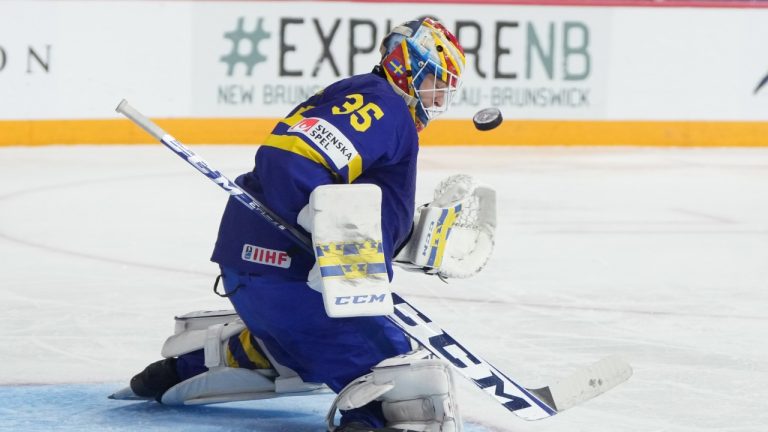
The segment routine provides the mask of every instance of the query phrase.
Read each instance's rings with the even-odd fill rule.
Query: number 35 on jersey
[[[350,115],[349,121],[352,127],[359,132],[365,132],[371,125],[374,119],[378,120],[382,118],[384,114],[380,107],[376,104],[372,102],[365,103],[363,96],[360,94],[350,94],[346,96],[346,100],[341,107],[337,106],[332,107],[332,114],[337,115]]]

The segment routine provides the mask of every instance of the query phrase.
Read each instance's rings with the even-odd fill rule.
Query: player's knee
[[[452,372],[448,363],[437,359],[421,360],[410,364],[397,366],[390,368],[385,366],[378,369],[379,375],[378,379],[383,381],[390,380],[395,384],[394,388],[382,396],[383,401],[382,408],[389,427],[421,431],[447,432],[460,430],[460,422],[453,381]]]
[[[447,362],[437,359],[424,359],[422,353],[411,353],[406,355],[384,360],[373,368],[371,373],[358,379],[340,392],[332,408],[332,413],[337,409],[348,410],[363,406],[373,400],[381,400],[383,416],[387,427],[424,432],[458,432],[462,430],[462,423],[456,396],[452,369]]]

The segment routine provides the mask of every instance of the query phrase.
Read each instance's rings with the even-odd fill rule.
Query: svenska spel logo
[[[315,118],[307,118],[302,120],[298,123],[289,129],[289,131],[299,131],[307,133],[317,124],[319,119]]]

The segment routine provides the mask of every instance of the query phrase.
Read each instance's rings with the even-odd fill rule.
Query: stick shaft
[[[220,172],[214,169],[202,158],[178,141],[152,121],[130,105],[126,100],[122,100],[115,110],[124,115],[159,141],[243,204],[259,214],[266,220],[310,254],[314,254],[310,239],[303,234],[230,180]]]

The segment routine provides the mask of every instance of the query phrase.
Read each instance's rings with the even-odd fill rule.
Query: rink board
[[[525,145],[614,146],[619,145],[701,147],[768,147],[768,122],[748,121],[744,122],[650,121],[567,121],[545,120],[508,120],[492,131],[477,131],[469,120],[453,119],[438,119],[420,134],[420,146],[496,146]],[[153,144],[156,140],[126,120],[62,120],[0,121],[0,145],[103,144]],[[261,144],[280,119],[239,119],[197,118],[193,119],[159,118],[154,120],[162,127],[186,144]]]
[[[234,432],[324,432],[325,415],[335,395],[320,395],[222,404],[206,406],[172,407],[153,402],[117,401],[108,399],[107,395],[124,385],[120,383],[104,383],[100,384],[83,384],[0,386],[0,398],[3,402],[0,412],[0,431],[23,431],[30,432],[55,430],[62,432],[97,431],[132,432],[136,431],[155,432],[193,430],[199,432],[229,431]],[[466,424],[466,432],[484,432],[488,429]]]
[[[540,6],[508,4],[445,4],[436,12],[434,4],[414,2],[392,4],[360,2],[349,8],[349,3],[249,1],[42,1],[0,1],[0,100],[13,102],[0,105],[0,145],[131,143],[145,141],[119,119],[113,109],[122,98],[153,119],[168,119],[181,125],[169,131],[188,143],[261,143],[277,121],[299,103],[331,83],[351,75],[368,72],[379,60],[378,42],[392,26],[407,19],[435,13],[462,40],[467,62],[462,87],[440,126],[433,125],[422,135],[422,144],[501,145],[665,145],[767,146],[768,70],[762,42],[768,38],[768,8],[688,8]],[[475,112],[488,106],[499,106],[507,121],[500,128],[485,134],[474,131],[470,120]]]

